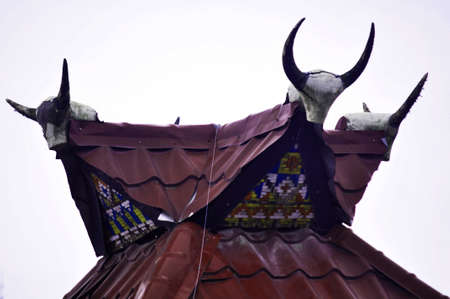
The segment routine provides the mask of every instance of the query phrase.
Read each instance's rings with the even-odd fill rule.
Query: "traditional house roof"
[[[91,178],[95,174],[94,184],[113,184],[115,192],[126,196],[137,207],[143,210],[155,226],[167,226],[161,218],[161,214],[176,223],[190,218],[197,223],[202,222],[205,208],[209,203],[207,226],[211,228],[223,227],[223,221],[256,183],[297,143],[306,175],[306,182],[314,210],[316,231],[326,232],[337,223],[345,222],[351,224],[356,203],[360,200],[371,177],[386,150],[382,132],[326,131],[306,121],[304,112],[296,103],[276,106],[276,107],[223,126],[208,125],[192,126],[162,126],[117,124],[71,120],[69,137],[72,147],[60,155],[68,173],[72,194],[76,202],[91,206],[82,215],[98,256],[104,254],[106,250],[100,214],[97,197],[99,188],[92,185]]]
[[[335,131],[323,131],[321,127],[306,121],[304,112],[296,103],[281,105],[239,121],[225,125],[180,126],[176,125],[161,126],[101,123],[71,120],[70,126],[70,149],[59,153],[67,171],[72,194],[80,210],[97,254],[105,255],[65,298],[106,298],[127,297],[187,298],[195,293],[195,298],[249,298],[257,296],[265,298],[322,297],[357,298],[436,298],[442,295],[394,263],[343,226],[342,221],[350,224],[367,185],[386,152],[384,133],[377,131],[345,131],[338,125]],[[259,229],[248,220],[259,221],[257,215],[264,210],[263,219],[274,218],[274,208],[268,212],[262,208],[261,185],[268,183],[266,174],[282,176],[287,180],[305,175],[303,189],[301,203],[293,206],[298,209],[305,208],[311,219],[297,213],[295,225],[286,217],[269,225],[268,229]],[[123,237],[132,234],[133,229],[108,233],[107,226],[121,217],[128,211],[137,219],[142,215],[141,228],[136,238]],[[292,166],[300,171],[289,176],[275,170],[289,162],[286,157],[300,157],[299,163]],[[247,208],[246,222],[224,221],[237,216],[236,207]],[[109,200],[120,205],[127,200],[127,210],[102,205]],[[122,236],[119,243],[110,242],[115,235]],[[106,213],[117,209],[113,217]],[[201,249],[203,233],[206,241]]]
[[[418,97],[427,78],[425,74],[401,107],[393,114],[360,113],[346,115],[333,131],[324,131],[322,125],[330,107],[342,91],[353,83],[365,69],[373,47],[375,31],[373,22],[363,54],[353,68],[340,76],[324,71],[301,72],[294,62],[292,43],[303,19],[292,30],[286,41],[282,58],[284,71],[292,84],[284,104],[226,125],[168,126],[117,124],[100,122],[94,109],[72,101],[70,97],[67,60],[63,61],[63,73],[58,96],[49,98],[36,109],[27,107],[8,99],[8,103],[18,112],[40,124],[50,149],[55,150],[66,171],[72,195],[83,219],[96,254],[105,256],[66,297],[71,298],[221,298],[238,297],[288,298],[301,297],[376,298],[401,298],[412,297],[435,298],[443,296],[385,257],[342,225],[352,225],[355,209],[381,160],[387,160],[400,124]]]
[[[123,251],[101,259],[93,269],[67,294],[64,298],[192,298],[195,291],[195,298],[375,298],[447,298],[393,262],[354,234],[351,230],[340,225],[335,226],[327,235],[322,236],[309,229],[302,229],[289,232],[271,231],[251,232],[236,228],[223,230],[216,234],[206,232],[204,249],[201,250],[203,231],[201,227],[191,222],[184,222],[155,240],[141,244],[133,244]],[[200,279],[196,285],[196,276],[200,270]]]

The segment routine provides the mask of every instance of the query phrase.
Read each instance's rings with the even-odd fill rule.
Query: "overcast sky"
[[[381,164],[357,209],[353,229],[358,235],[397,263],[443,293],[450,294],[449,272],[450,264],[450,197],[449,186],[450,74],[450,1],[363,1],[164,1],[25,1],[17,0],[0,3],[0,95],[34,107],[47,97],[57,93],[60,82],[62,59],[68,58],[72,99],[88,104],[97,110],[102,121],[167,124],[181,116],[181,124],[226,123],[269,108],[284,101],[288,83],[281,66],[282,47],[290,30],[300,18],[306,17],[296,41],[295,54],[298,65],[306,71],[318,68],[342,74],[353,66],[361,54],[368,36],[371,22],[375,22],[376,34],[372,56],[364,73],[352,86],[341,95],[331,109],[324,127],[331,129],[343,113],[362,111],[361,101],[366,101],[373,112],[394,112],[406,98],[425,72],[430,74],[421,98],[403,123],[393,148],[390,162]],[[63,166],[48,149],[39,126],[15,113],[4,101],[0,104],[2,148],[1,196],[0,223],[4,235],[0,254],[0,290],[6,298],[58,298],[70,290],[95,264],[97,260],[78,212],[71,198]]]

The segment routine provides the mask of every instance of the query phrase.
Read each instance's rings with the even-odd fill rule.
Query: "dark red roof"
[[[217,197],[233,180],[241,169],[279,139],[286,132],[288,123],[295,110],[296,105],[278,105],[272,109],[220,127],[214,125],[182,126],[171,125],[167,126],[135,125],[71,121],[70,138],[76,146],[96,146],[92,150],[78,152],[78,156],[88,163],[121,183],[125,191],[134,199],[144,204],[162,209],[174,219],[183,220],[206,205],[209,190],[210,201]],[[213,139],[217,129],[217,140]]]
[[[125,251],[100,259],[95,267],[67,294],[65,298],[168,298],[188,298],[192,291],[196,282],[202,242],[202,228],[192,223],[185,223],[175,227],[173,231],[165,234],[156,240],[140,244],[134,244],[128,247]],[[211,258],[210,253],[217,245],[218,237],[206,232],[201,273]]]
[[[195,298],[394,298],[443,298],[445,297],[397,265],[358,237],[350,230],[338,225],[327,236],[321,236],[309,229],[304,229],[288,232],[265,231],[259,232],[247,232],[240,229],[230,229],[221,231],[216,235],[206,232],[205,244],[202,257],[200,257],[203,231],[200,226],[187,222],[179,225],[155,241],[130,246],[124,251],[102,259],[64,298],[188,298],[195,290],[198,268],[200,272]]]
[[[96,212],[99,208],[83,169],[85,163],[118,187],[153,220],[151,213],[158,215],[160,209],[176,220],[189,219],[181,223],[168,225],[169,230],[160,237],[149,241],[151,234],[123,250],[106,256],[94,267],[66,297],[71,298],[187,298],[195,292],[197,298],[321,298],[440,298],[442,295],[391,261],[340,224],[346,217],[329,220],[342,210],[350,221],[354,216],[355,208],[386,151],[383,132],[351,132],[343,130],[323,131],[321,127],[307,122],[295,104],[286,104],[221,127],[213,125],[193,126],[155,126],[72,121],[70,127],[71,150],[60,154],[68,174],[72,194],[79,208],[97,253],[101,255],[106,253],[100,213]],[[251,232],[236,228],[215,230],[209,226],[206,232],[192,221],[199,222],[197,216],[204,212],[209,197],[208,224],[217,220],[230,203],[236,204],[265,172],[265,165],[279,160],[291,138],[301,141],[301,153],[306,171],[306,180],[315,208],[314,215],[330,225],[326,230],[306,228],[288,231],[270,230]]]
[[[76,154],[90,165],[100,170],[120,182],[126,192],[134,199],[144,204],[162,209],[175,220],[185,219],[206,205],[209,191],[210,202],[220,195],[238,175],[242,169],[280,139],[286,132],[297,106],[297,104],[277,105],[272,109],[220,127],[212,125],[182,126],[173,125],[165,126],[119,124],[72,121],[70,128],[70,141],[78,147],[90,147],[90,151],[80,151]],[[361,198],[373,172],[377,169],[379,163],[387,148],[382,141],[384,134],[380,132],[325,131],[324,136],[325,141],[335,153],[336,167],[335,183],[337,200],[350,219],[354,216],[355,205]],[[217,129],[217,140],[213,139]]]
[[[336,172],[334,177],[336,196],[341,206],[347,214],[352,218],[354,217],[356,204],[360,201],[373,174],[377,170],[386,150],[384,131],[346,131],[346,123],[345,118],[341,118],[338,122],[334,131],[326,131],[327,138],[325,138],[335,154],[336,166]]]
[[[377,169],[386,151],[386,147],[382,141],[385,133],[378,131],[325,131],[325,140],[332,149],[335,155],[336,169],[334,180],[335,189],[337,198],[341,206],[347,214],[352,218],[354,217],[356,204],[360,201],[373,174]]]

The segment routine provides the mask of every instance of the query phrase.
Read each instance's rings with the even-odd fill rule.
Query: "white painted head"
[[[393,143],[397,135],[401,123],[416,101],[427,79],[428,73],[426,73],[421,79],[401,107],[393,114],[385,113],[371,113],[366,105],[364,109],[365,112],[359,113],[353,113],[344,115],[346,122],[346,130],[360,131],[365,130],[384,131],[386,135],[386,141],[388,149],[385,155],[385,159],[387,162],[390,158],[390,154]]]
[[[360,76],[364,70],[368,62],[373,46],[375,31],[373,22],[372,24],[369,37],[364,50],[359,60],[353,68],[344,74],[338,75],[322,70],[316,70],[304,73],[297,66],[294,60],[293,53],[293,46],[295,37],[300,26],[305,19],[303,17],[296,25],[290,33],[285,44],[282,57],[284,70],[292,84],[288,90],[288,99],[290,102],[299,101],[304,107],[308,121],[322,124],[326,117],[329,109],[338,96]]]

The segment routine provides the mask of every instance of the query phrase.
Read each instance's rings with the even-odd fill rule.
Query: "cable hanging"
[[[208,185],[205,213],[204,220],[202,238],[201,246],[200,251],[200,255],[196,278],[194,288],[193,294],[192,298],[195,299],[199,279],[200,275],[200,270],[203,256],[203,252],[205,243],[206,232],[206,228],[208,213],[210,194],[213,170],[214,166],[215,156],[217,141],[217,134],[219,126],[216,126],[215,131],[213,147],[213,151],[210,171]]]

